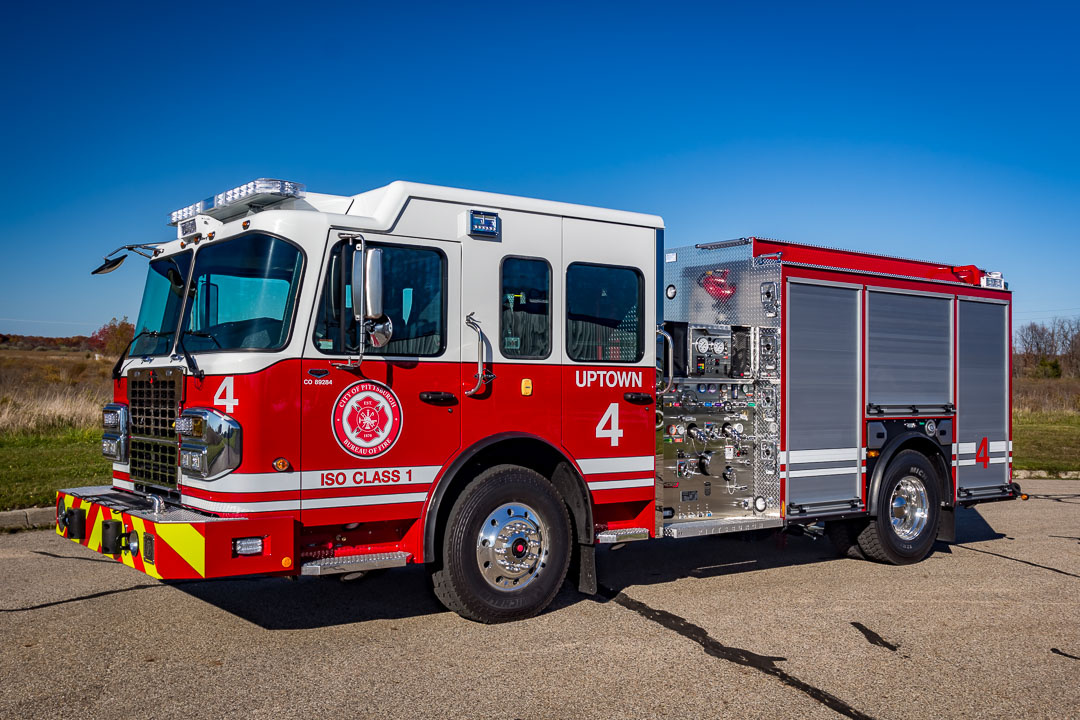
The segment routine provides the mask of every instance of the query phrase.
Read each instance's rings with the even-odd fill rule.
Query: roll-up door
[[[915,407],[920,412],[940,411],[952,402],[952,298],[870,291],[868,301],[868,402],[887,413],[892,412],[909,415]]]
[[[817,515],[849,511],[861,505],[860,368],[860,288],[808,284],[792,281],[788,284],[786,340],[786,493],[789,517]]]
[[[1008,368],[1009,341],[1008,336],[1007,306],[1003,304],[961,300],[959,304],[958,348],[957,489],[959,499],[992,497],[1006,494],[1011,447],[1009,439]]]

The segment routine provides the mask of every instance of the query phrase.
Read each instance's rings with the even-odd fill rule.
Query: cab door
[[[302,359],[302,426],[301,519],[305,526],[414,519],[419,517],[438,472],[460,445],[460,334],[456,319],[460,302],[457,283],[448,282],[460,273],[460,251],[457,243],[365,234],[367,248],[381,248],[384,311],[392,323],[393,334],[384,348],[363,347],[363,360],[355,367],[361,336],[351,308],[352,246],[332,231],[321,279],[311,336]]]
[[[562,369],[563,414],[562,443],[579,467],[596,503],[645,502],[640,516],[653,512],[655,468],[655,329],[655,230],[566,218],[563,222],[562,274],[565,306]]]

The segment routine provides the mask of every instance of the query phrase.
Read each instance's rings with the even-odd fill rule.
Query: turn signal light
[[[870,458],[875,458],[880,456],[880,451],[878,450],[868,450],[866,455]]]
[[[284,472],[290,470],[291,466],[288,460],[282,457],[279,457],[273,461],[273,466],[276,471],[280,472]]]

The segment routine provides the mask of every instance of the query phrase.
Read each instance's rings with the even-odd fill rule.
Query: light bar
[[[302,197],[306,186],[294,182],[268,178],[259,178],[171,212],[169,225],[174,225],[202,214],[213,214],[214,210],[244,203],[253,204],[260,200],[274,202],[291,197]]]

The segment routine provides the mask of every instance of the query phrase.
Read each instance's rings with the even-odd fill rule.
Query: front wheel
[[[537,614],[550,604],[565,579],[570,557],[571,542],[570,521],[564,502],[552,484],[540,474],[520,466],[501,465],[481,473],[458,498],[449,515],[441,549],[441,567],[432,573],[433,589],[444,606],[466,618],[485,623],[493,623],[522,619]]]
[[[877,561],[900,565],[918,562],[927,555],[936,539],[940,517],[940,497],[941,481],[932,463],[925,455],[913,450],[904,450],[897,454],[886,470],[878,492],[878,515],[863,528],[858,537],[858,545],[866,556]]]

